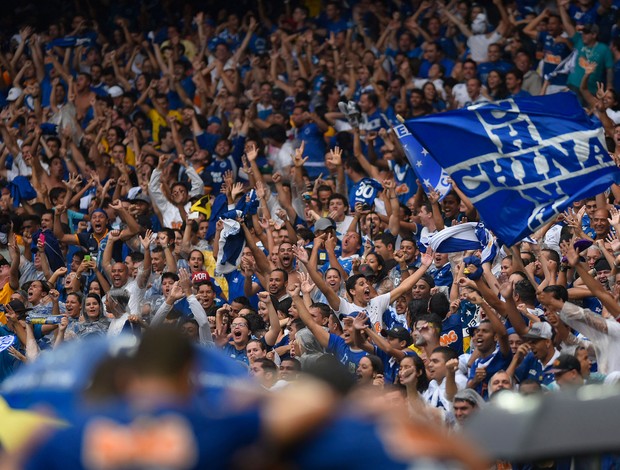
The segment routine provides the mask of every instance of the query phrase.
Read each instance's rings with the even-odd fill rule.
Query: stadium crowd
[[[219,350],[242,365],[263,389],[283,392],[305,372],[336,358],[354,388],[406,409],[410,415],[458,430],[466,420],[503,389],[533,394],[615,380],[620,372],[620,210],[620,186],[582,201],[526,239],[480,264],[480,252],[432,253],[428,239],[448,226],[480,220],[475,207],[455,183],[445,197],[421,183],[392,130],[400,121],[498,100],[570,91],[577,94],[583,106],[602,121],[613,158],[620,163],[620,97],[620,2],[609,0],[380,1],[272,2],[258,0],[208,9],[195,2],[144,1],[78,5],[59,16],[38,17],[27,10],[2,30],[0,92],[0,334],[5,341],[0,352],[0,383],[61,344],[95,336],[142,335],[156,326],[175,327],[193,342]]]

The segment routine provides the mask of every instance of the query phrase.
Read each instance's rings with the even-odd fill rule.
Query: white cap
[[[7,97],[7,101],[15,101],[22,95],[22,91],[20,88],[16,87],[12,87],[9,91]]]
[[[116,85],[111,87],[108,90],[108,95],[113,98],[116,98],[121,96],[125,93],[124,92],[122,88]]]

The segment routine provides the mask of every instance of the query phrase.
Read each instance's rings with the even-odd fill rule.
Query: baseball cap
[[[114,85],[108,89],[108,95],[113,98],[116,98],[121,96],[125,93],[124,92],[122,88],[116,85]]]
[[[350,313],[340,313],[338,317],[341,323],[346,319],[349,319],[354,320],[360,312],[354,312]],[[369,317],[366,322],[367,326],[372,326]]]
[[[390,329],[381,329],[381,335],[385,337],[389,337],[398,339],[402,341],[406,341],[408,347],[412,343],[412,339],[411,335],[407,329],[401,326],[396,326]]]
[[[477,407],[481,407],[484,406],[485,402],[481,395],[472,389],[466,388],[457,392],[454,397],[453,401],[465,401]]]
[[[315,222],[314,227],[315,231],[318,230],[326,230],[330,228],[335,228],[335,224],[332,219],[322,217]]]
[[[18,99],[22,94],[22,90],[17,87],[13,87],[9,90],[6,101],[14,101]]]
[[[597,260],[593,268],[597,271],[610,271],[611,267],[609,263],[606,259],[601,259]]]
[[[550,372],[555,374],[559,374],[575,370],[579,373],[581,370],[581,366],[577,358],[572,355],[568,354],[561,354],[553,363]]]
[[[146,203],[150,205],[151,204],[151,200],[149,196],[148,195],[141,192],[136,195],[131,199],[128,200],[133,203],[142,202]]]
[[[18,300],[19,299],[15,299],[13,300],[12,300],[7,304],[15,313],[20,314],[32,310],[31,308],[26,308],[22,301]]]
[[[585,24],[582,29],[582,33],[590,33],[597,34],[599,33],[599,29],[598,25],[594,24]]]
[[[211,278],[208,272],[204,271],[200,271],[192,274],[192,282],[195,283],[208,282],[212,279]]]
[[[552,328],[550,324],[545,322],[538,322],[530,324],[530,329],[527,334],[523,335],[523,338],[530,339],[552,339]]]

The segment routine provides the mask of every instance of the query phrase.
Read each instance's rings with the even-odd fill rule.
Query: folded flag
[[[13,206],[18,207],[22,200],[28,201],[37,197],[37,193],[30,183],[28,179],[24,176],[16,176],[9,184],[10,193],[13,200]]]
[[[236,269],[239,263],[243,249],[245,245],[245,236],[237,219],[244,216],[256,214],[259,205],[259,201],[255,190],[251,190],[246,196],[240,199],[233,210],[218,213],[218,218],[223,221],[224,227],[220,235],[218,257],[215,270],[217,274],[223,275],[231,272]]]
[[[430,236],[429,241],[429,245],[435,252],[442,253],[450,253],[471,250],[477,250],[485,248],[489,235],[483,225],[475,222],[469,222],[453,226],[446,227],[442,230]]]
[[[559,75],[569,75],[574,69],[577,61],[578,49],[573,49],[573,51],[556,66],[555,69],[548,74],[545,74],[544,78],[547,82]]]
[[[440,194],[440,201],[451,189],[451,185],[448,181],[448,175],[434,159],[429,154],[429,153],[411,133],[403,123],[394,127],[394,130],[400,142],[406,157],[414,171],[417,177],[422,183],[425,190],[428,194],[430,187]]]
[[[510,246],[533,233],[576,201],[602,193],[614,182],[620,182],[620,171],[607,152],[604,134],[600,121],[587,115],[573,93],[558,93],[552,95],[478,104],[459,110],[417,118],[406,122],[406,126],[474,204],[486,226],[504,243]]]
[[[216,224],[222,214],[228,210],[227,196],[221,193],[216,196],[215,200],[211,204],[211,212],[209,218],[209,223],[205,239],[210,240],[214,237],[216,230]]]
[[[223,228],[218,241],[219,245],[218,257],[215,269],[216,275],[222,275],[227,274],[237,269],[245,243],[245,237],[240,225],[237,221],[230,218],[223,219],[224,228]]]

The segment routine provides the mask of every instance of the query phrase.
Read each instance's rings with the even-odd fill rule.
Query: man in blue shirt
[[[511,361],[512,355],[506,331],[496,333],[490,321],[488,320],[483,320],[476,329],[472,339],[473,346],[478,352],[478,357],[470,367],[467,385],[468,388],[472,388],[479,393],[485,398],[488,397],[488,381],[497,371],[507,369]]]
[[[296,129],[296,138],[305,143],[305,149],[304,156],[308,158],[304,165],[310,178],[315,179],[321,174],[327,175],[327,170],[325,164],[325,158],[326,148],[323,134],[327,131],[329,126],[315,113],[310,113],[305,106],[297,105],[294,109],[291,115],[291,119]]]
[[[496,43],[489,45],[487,51],[488,61],[478,65],[478,72],[481,82],[486,84],[488,76],[491,71],[498,71],[505,73],[512,69],[514,65],[501,59],[502,50],[500,45]]]
[[[522,336],[526,340],[526,344],[519,347],[516,354],[514,361],[518,361],[522,357],[523,359],[520,365],[516,369],[514,375],[516,379],[520,382],[527,379],[534,379],[542,385],[548,386],[554,381],[553,364],[556,359],[560,356],[560,352],[554,347],[552,340],[553,334],[551,324],[544,322],[531,323],[528,333]],[[523,358],[523,353],[529,349],[529,351]]]
[[[530,93],[522,89],[523,84],[523,80],[524,74],[520,70],[515,68],[511,70],[506,73],[505,80],[506,86],[510,94],[510,98],[517,98],[529,97]]]

